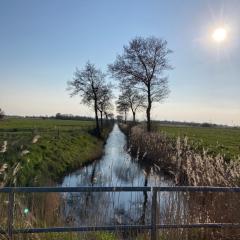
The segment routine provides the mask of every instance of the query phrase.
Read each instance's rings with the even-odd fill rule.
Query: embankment
[[[1,178],[2,186],[43,186],[50,185],[60,180],[63,176],[69,172],[77,169],[83,165],[101,157],[103,153],[104,144],[113,125],[105,127],[101,138],[94,136],[89,129],[75,129],[53,132],[43,132],[32,135],[19,134],[18,136],[14,135],[14,138],[4,137],[5,150],[0,153],[0,168],[3,170],[0,176]]]

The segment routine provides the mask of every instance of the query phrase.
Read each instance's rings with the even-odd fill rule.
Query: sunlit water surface
[[[105,153],[101,159],[94,162],[65,177],[61,185],[74,187],[81,186],[170,186],[174,185],[173,181],[161,172],[158,167],[132,159],[127,150],[127,141],[126,137],[120,130],[116,123],[105,145]],[[150,224],[151,220],[151,192],[91,192],[89,193],[74,193],[62,195],[61,213],[66,225],[73,226],[99,226],[117,224]],[[166,224],[216,223],[229,223],[233,222],[238,223],[240,219],[240,212],[238,211],[240,204],[240,199],[238,193],[192,193],[163,192],[158,193],[156,213],[157,219],[157,223]],[[159,231],[168,239],[181,240],[186,239],[193,240],[197,239],[201,240],[210,239],[239,239],[240,231],[236,229],[184,229]]]
[[[105,153],[101,159],[96,161],[91,164],[80,169],[64,178],[62,186],[69,186],[73,187],[86,186],[164,186],[173,185],[172,181],[161,173],[158,169],[154,169],[152,166],[139,164],[136,160],[132,159],[127,150],[127,143],[126,136],[122,133],[117,124],[115,124],[113,129],[108,138],[105,147]],[[105,224],[144,224],[150,221],[151,193],[141,192],[132,192],[110,193],[106,192],[96,193],[92,192],[90,193],[84,193],[64,194],[65,203],[64,214],[67,222],[84,225],[104,223]],[[161,206],[164,207],[164,199]]]

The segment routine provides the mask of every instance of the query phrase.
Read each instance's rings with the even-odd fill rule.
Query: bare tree
[[[113,108],[111,101],[111,100],[113,96],[111,88],[113,86],[109,85],[105,85],[101,87],[101,90],[99,95],[98,106],[98,111],[100,112],[101,128],[103,127],[103,113],[105,116],[107,120],[108,117],[108,111],[111,111]]]
[[[173,51],[167,48],[167,41],[153,37],[145,38],[137,37],[131,41],[128,46],[124,46],[124,51],[122,55],[118,55],[114,63],[114,64],[109,65],[109,69],[113,77],[117,78],[121,82],[131,86],[139,90],[146,96],[147,100],[146,117],[147,115],[147,128],[149,132],[151,129],[151,110],[153,102],[159,102],[168,96],[169,92],[168,85],[168,79],[162,76],[165,70],[171,69],[168,59],[168,55]]]
[[[96,129],[96,133],[99,137],[100,135],[100,130],[98,116],[98,102],[101,96],[102,89],[104,85],[104,83],[105,75],[98,69],[92,64],[88,61],[85,66],[81,71],[77,68],[74,74],[73,81],[69,81],[68,84],[68,88],[71,92],[71,96],[77,95],[79,94],[82,98],[82,102],[87,105],[93,107],[95,113]]]
[[[112,102],[108,102],[108,103],[105,108],[104,111],[105,119],[108,120],[114,118],[114,114],[112,112],[114,109]]]
[[[130,107],[129,103],[126,99],[126,98],[120,95],[117,101],[116,102],[117,108],[117,112],[120,114],[124,114],[124,121],[126,124],[127,118],[127,112],[128,112]]]
[[[130,86],[122,85],[120,86],[121,92],[120,99],[125,99],[128,103],[133,115],[133,121],[135,124],[136,118],[136,114],[137,110],[140,110],[146,108],[146,98],[143,94],[142,96],[137,89],[134,89]]]
[[[5,114],[4,112],[0,107],[0,120],[4,118]]]

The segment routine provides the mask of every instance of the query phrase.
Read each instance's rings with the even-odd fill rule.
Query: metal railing
[[[240,223],[209,223],[187,224],[157,224],[157,217],[156,213],[157,207],[157,193],[160,192],[236,192],[240,193],[240,187],[192,187],[178,186],[176,187],[10,187],[0,188],[0,193],[8,193],[8,217],[7,232],[0,230],[0,234],[7,234],[9,239],[12,240],[14,234],[27,233],[36,233],[59,232],[78,232],[101,231],[111,231],[134,230],[151,230],[151,240],[157,240],[157,229],[182,228],[240,228]],[[13,225],[14,215],[14,197],[15,193],[55,193],[57,192],[69,192],[73,193],[86,192],[152,192],[151,222],[151,224],[145,225],[124,225],[102,226],[57,227],[41,228],[15,229]]]

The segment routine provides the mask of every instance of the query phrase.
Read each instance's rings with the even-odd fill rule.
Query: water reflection
[[[161,186],[172,185],[171,181],[149,166],[140,165],[137,161],[133,160],[126,150],[126,137],[120,130],[116,123],[110,135],[105,146],[105,154],[101,159],[65,177],[62,186],[69,186],[73,187],[80,186]],[[63,214],[67,220],[66,222],[71,222],[71,225],[75,225],[110,224],[127,224],[136,223],[144,224],[150,222],[150,216],[149,214],[151,205],[150,198],[151,193],[143,192],[123,192],[109,193],[105,192],[97,193],[89,192],[91,193],[66,194],[64,195],[65,203]]]
[[[65,177],[62,186],[70,186],[74,187],[79,186],[166,186],[173,185],[173,182],[162,173],[158,167],[138,162],[131,158],[126,149],[126,138],[117,125],[115,125],[107,141],[105,148],[105,155],[99,160]],[[61,211],[66,224],[73,226],[88,226],[119,224],[150,224],[151,198],[151,192],[91,192],[89,193],[75,193],[63,195],[64,203]],[[240,211],[238,211],[240,204],[239,193],[189,193],[163,192],[158,194],[157,215],[157,223],[166,224],[212,223],[240,222]],[[239,239],[240,231],[235,229],[202,229],[168,229],[160,231],[163,239],[197,239],[201,240],[210,239]]]

